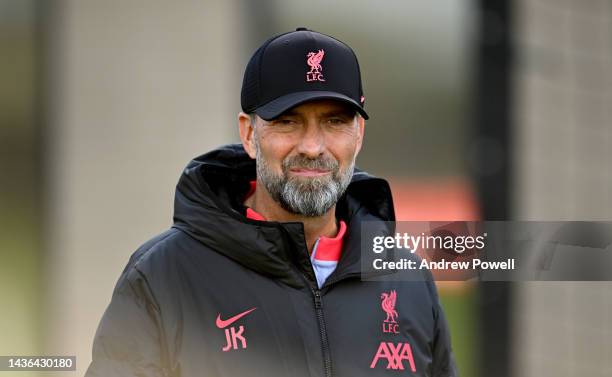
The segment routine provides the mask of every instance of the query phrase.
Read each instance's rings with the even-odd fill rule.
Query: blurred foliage
[[[477,289],[473,286],[469,286],[465,288],[457,291],[440,289],[440,300],[445,312],[451,333],[451,339],[458,369],[459,375],[468,377],[479,376],[477,361],[478,338],[478,324],[477,319],[479,314],[477,310]]]
[[[0,1],[0,83],[0,198],[0,355],[33,355],[41,353],[42,333],[42,296],[41,292],[42,278],[40,247],[40,192],[38,131],[36,121],[36,84],[37,44],[34,5],[32,1]],[[39,374],[32,372],[20,372],[20,376],[28,377]]]

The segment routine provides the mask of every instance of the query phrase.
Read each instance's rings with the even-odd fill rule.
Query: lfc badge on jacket
[[[396,302],[397,298],[397,294],[395,290],[392,290],[388,293],[384,291],[381,295],[381,306],[383,310],[386,314],[386,318],[382,324],[382,329],[383,333],[399,334],[399,326],[396,320],[398,313],[395,309]]]

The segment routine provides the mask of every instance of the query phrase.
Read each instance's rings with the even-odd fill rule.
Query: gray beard
[[[282,164],[283,175],[276,175],[260,152],[259,141],[256,139],[256,166],[258,178],[263,184],[274,200],[280,204],[282,208],[291,213],[311,217],[319,217],[324,215],[336,204],[347,188],[352,178],[355,161],[354,157],[346,170],[341,171],[337,161],[326,158],[311,159],[303,156],[287,157]],[[332,174],[321,177],[307,178],[290,177],[288,173],[290,169],[295,167],[314,169],[320,169],[331,170]]]

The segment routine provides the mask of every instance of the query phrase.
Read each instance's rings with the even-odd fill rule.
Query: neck
[[[303,223],[304,227],[305,236],[309,254],[311,254],[316,241],[320,236],[331,237],[336,236],[338,229],[335,216],[335,205],[323,215],[318,217],[309,217],[289,212],[283,208],[272,198],[263,185],[258,183],[255,192],[246,200],[244,204],[263,216],[267,221],[288,222],[299,222]]]

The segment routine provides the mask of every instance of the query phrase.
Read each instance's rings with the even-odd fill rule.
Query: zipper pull
[[[313,288],[313,292],[315,304],[315,308],[319,309],[322,307],[322,303],[320,290],[314,289]]]

